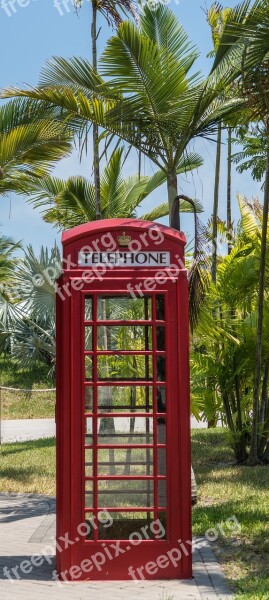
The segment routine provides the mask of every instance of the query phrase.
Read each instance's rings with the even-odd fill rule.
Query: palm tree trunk
[[[101,205],[100,182],[100,168],[99,145],[99,134],[98,125],[93,123],[93,153],[94,175],[94,179],[96,202],[96,220],[101,219]],[[98,8],[96,0],[92,0],[92,25],[91,29],[92,45],[92,61],[94,69],[97,70],[97,16]]]
[[[212,281],[216,284],[217,270],[217,223],[218,215],[219,193],[220,171],[221,149],[221,122],[218,126],[217,143],[216,160],[215,173],[214,196],[214,200],[212,220],[212,265],[211,269],[212,277]],[[208,428],[216,426],[217,419],[215,414],[208,423]],[[218,353],[218,345],[217,343],[215,350],[217,359]]]
[[[138,178],[140,182],[141,176],[142,159],[142,153],[140,149],[138,152]]]
[[[262,232],[260,266],[259,288],[258,295],[258,318],[257,327],[256,350],[256,360],[254,376],[253,401],[253,414],[251,438],[251,447],[248,462],[251,466],[259,463],[258,452],[258,433],[259,411],[259,400],[262,358],[262,347],[263,321],[264,305],[265,283],[266,253],[268,221],[269,197],[269,137],[268,139],[265,183],[264,194],[264,202],[263,211]],[[269,136],[269,122],[266,128]]]
[[[214,198],[213,212],[212,221],[212,279],[214,283],[216,282],[217,264],[217,223],[218,215],[219,193],[220,171],[221,149],[221,132],[222,134],[221,126],[220,122],[218,127],[217,142],[216,162],[215,173]]]
[[[228,255],[231,251],[231,244],[232,226],[231,203],[231,180],[232,158],[231,160],[232,152],[232,128],[228,126],[228,145],[227,168],[227,219],[228,241]]]
[[[180,231],[180,226],[179,203],[179,199],[177,198],[178,194],[177,175],[176,171],[172,168],[167,174],[167,187],[168,191],[169,213],[169,223],[171,227],[179,231]]]
[[[261,401],[259,421],[262,426],[262,435],[260,436],[258,448],[258,455],[260,459],[264,459],[264,451],[266,446],[268,442],[269,420],[269,414],[268,393],[269,371],[269,361],[268,357],[264,365],[263,374],[263,379],[261,397]]]

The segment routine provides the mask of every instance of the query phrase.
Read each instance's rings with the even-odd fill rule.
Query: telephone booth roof
[[[175,230],[167,226],[154,222],[139,219],[125,218],[118,219],[104,219],[92,222],[89,222],[71,229],[64,231],[62,235],[62,243],[64,247],[76,241],[81,240],[89,235],[93,236],[98,232],[112,232],[119,229],[132,230],[136,231],[138,233],[151,227],[158,227],[158,230],[163,234],[165,238],[185,246],[186,242],[186,237],[184,233]]]

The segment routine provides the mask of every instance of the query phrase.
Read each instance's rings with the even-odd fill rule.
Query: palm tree
[[[218,216],[219,198],[220,176],[221,151],[222,139],[222,127],[221,122],[218,124],[217,141],[216,161],[215,170],[214,195],[213,209],[212,220],[212,266],[211,270],[212,276],[212,280],[216,283],[217,267],[217,232]]]
[[[61,158],[67,155],[71,150],[71,143],[70,136],[65,129],[63,123],[52,121],[49,108],[40,117],[40,112],[36,104],[26,100],[20,103],[16,100],[3,105],[0,109],[0,196],[12,191],[23,193],[32,179],[44,176],[53,165]]]
[[[13,279],[14,271],[17,261],[13,255],[16,250],[20,247],[20,244],[16,243],[9,237],[0,234],[0,286],[2,286]]]
[[[217,232],[219,197],[220,173],[221,150],[222,142],[222,123],[220,122],[218,126],[217,139],[216,164],[215,171],[214,200],[212,220],[212,236],[213,240],[212,249],[212,278],[215,283],[216,281],[217,263],[217,244],[216,242]],[[211,29],[212,38],[214,49],[210,54],[211,56],[215,55],[218,49],[224,25],[229,17],[232,8],[224,8],[219,2],[215,2],[206,12],[207,20]],[[228,230],[231,230],[232,223],[231,222],[231,153],[232,129],[230,125],[228,125],[228,146],[227,169],[227,224]],[[228,239],[228,253],[230,250],[230,243]],[[226,92],[226,98],[227,96],[227,89]]]
[[[7,333],[9,326],[13,319],[17,309],[9,304],[8,300],[7,289],[8,286],[14,285],[14,275],[17,264],[17,259],[14,255],[17,249],[21,247],[19,243],[15,244],[11,238],[0,234],[0,350],[6,351],[9,347],[9,337]]]
[[[217,139],[215,171],[214,194],[212,221],[212,268],[211,266],[212,279],[214,283],[216,282],[217,262],[217,233],[218,213],[219,197],[220,175],[221,152],[222,140],[222,124],[220,120],[218,124]],[[211,55],[216,52],[219,42],[221,29],[223,25],[223,19],[224,19],[222,6],[218,3],[215,2],[206,13],[207,21],[211,29],[211,33],[214,50],[209,54]]]
[[[71,228],[85,222],[94,221],[96,217],[95,194],[95,185],[83,177],[72,177],[67,180],[63,180],[50,176],[35,182],[32,187],[32,191],[28,190],[30,197],[29,202],[33,204],[35,208],[42,209],[42,216],[45,221],[54,225],[61,229]],[[122,173],[122,165],[123,147],[113,153],[101,176],[100,182],[101,204],[101,219],[114,218],[137,217],[137,210],[144,199],[166,181],[163,171],[156,172],[152,177],[143,177],[133,176],[123,180]],[[139,217],[150,221],[156,220],[168,214],[168,208],[167,203],[162,203],[151,211]],[[189,202],[182,200],[181,205],[181,212],[192,212],[193,207]],[[193,152],[189,157],[190,163],[190,169],[199,162],[199,157]],[[202,208],[199,202],[195,200],[194,207],[196,212],[201,212]],[[178,169],[178,173],[184,172],[185,168],[184,162]]]
[[[228,243],[228,255],[231,251],[231,243],[232,221],[232,216],[231,195],[231,191],[232,169],[232,127],[228,125],[228,138],[227,145],[228,143],[227,156],[227,228],[229,232]]]
[[[54,58],[44,71],[38,88],[25,90],[13,89],[6,90],[5,96],[25,96],[39,102],[41,106],[54,106],[55,119],[68,119],[70,128],[82,135],[90,121],[104,128],[112,137],[116,136],[141,151],[165,173],[167,180],[170,226],[180,229],[177,171],[179,162],[184,158],[187,166],[190,142],[198,137],[209,138],[221,119],[242,105],[243,99],[223,99],[221,94],[234,76],[230,69],[217,78],[214,73],[204,81],[191,71],[198,54],[197,49],[193,47],[175,16],[167,7],[161,6],[155,12],[146,7],[140,19],[140,28],[130,22],[121,23],[116,34],[108,42],[100,61],[100,71],[105,79],[100,76],[86,60]]]
[[[111,0],[91,0],[92,14],[91,32],[92,46],[92,64],[95,71],[97,71],[98,62],[97,49],[97,40],[98,36],[97,27],[97,20],[98,12],[104,16],[110,26],[118,25],[122,22],[121,14],[119,9],[123,10],[126,15],[131,14],[137,19],[136,6],[136,2],[129,0],[123,0],[119,1]],[[99,135],[99,131],[98,124],[93,123],[93,163],[94,179],[96,203],[96,219],[101,219],[101,206],[100,173]],[[82,0],[74,0],[74,4],[77,9],[81,7]]]
[[[39,256],[35,255],[32,247],[28,246],[24,252],[24,257],[16,262],[16,269],[13,275],[12,282],[5,284],[5,294],[0,295],[0,350],[9,349],[18,362],[25,368],[33,368],[37,362],[42,362],[49,366],[53,375],[55,363],[55,288],[54,281],[61,271],[61,255],[56,245],[50,252],[42,247]]]
[[[238,128],[237,137],[235,142],[241,146],[240,151],[233,154],[232,157],[233,162],[237,165],[236,169],[240,174],[250,170],[252,178],[258,182],[263,181],[264,183],[266,168],[266,156],[268,140],[264,126],[250,124],[250,127]]]

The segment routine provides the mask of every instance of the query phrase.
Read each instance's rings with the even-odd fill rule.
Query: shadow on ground
[[[14,581],[18,580],[45,581],[53,581],[53,572],[56,568],[55,557],[36,554],[37,555],[24,555],[4,556],[0,556],[0,580],[7,580],[9,579]],[[36,566],[30,561],[34,558],[39,566]]]
[[[13,497],[9,494],[8,501],[6,505],[7,497],[5,494],[0,494],[0,523],[10,523],[38,516],[46,516],[49,514],[55,514],[56,507],[55,500],[52,498],[41,500],[37,497],[29,495],[23,501],[23,496],[17,495]]]

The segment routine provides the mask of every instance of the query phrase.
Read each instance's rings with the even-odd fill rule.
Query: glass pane
[[[164,507],[164,509],[167,505],[166,486],[166,480],[159,480],[158,483],[158,505],[160,508]]]
[[[167,516],[166,512],[159,512],[158,515],[158,522],[154,527],[155,532],[156,534],[156,538],[159,539],[165,539],[166,537],[166,532]]]
[[[159,386],[157,389],[157,412],[160,413],[165,413],[166,411],[166,387],[164,386]],[[160,423],[160,418],[159,421]]]
[[[92,362],[92,357],[90,356],[85,356],[85,379],[88,380],[92,380],[93,375]]]
[[[166,475],[166,448],[158,448],[158,475]]]
[[[112,297],[104,296],[98,298],[98,320],[151,320],[152,316],[152,305],[150,297],[138,298],[133,299],[133,298],[126,296],[110,296]]]
[[[86,418],[85,421],[85,444],[88,445],[92,445],[93,443],[93,434],[92,430],[93,424],[93,419],[91,418]]]
[[[109,526],[99,523],[98,538],[103,540],[122,539],[122,540],[129,539],[137,540],[154,539],[158,528],[158,524],[154,522],[154,512],[114,512],[110,514],[113,520]]]
[[[98,475],[123,475],[128,476],[141,475],[139,476],[153,475],[153,449],[149,448],[129,448],[125,449],[98,449]]]
[[[85,320],[88,321],[92,320],[92,298],[90,297],[86,297],[85,300]]]
[[[165,320],[165,296],[163,295],[156,295],[156,319],[159,320]]]
[[[85,528],[85,531],[84,539],[89,540],[93,540],[94,538],[94,529],[98,527],[95,517],[92,512],[87,512],[85,516],[85,525],[84,529],[82,526],[81,530],[83,533]]]
[[[159,423],[159,419],[158,418],[157,433],[157,443],[160,444],[166,444],[166,421]]]
[[[98,326],[98,350],[139,350],[152,350],[152,326],[132,325],[128,326]]]
[[[166,350],[165,349],[165,327],[163,326],[157,326],[156,329],[156,346],[157,350],[162,351]]]
[[[132,356],[121,355],[117,356],[98,356],[98,378],[106,380],[110,379],[113,380],[132,380],[136,381],[143,380],[152,380],[152,357],[140,355]]]
[[[93,454],[92,450],[86,449],[85,452],[85,476],[88,477],[92,477],[93,475]]]
[[[160,381],[165,381],[166,379],[166,361],[164,356],[158,356],[157,359],[157,380]]]
[[[85,506],[88,508],[92,508],[93,506],[93,482],[91,481],[86,481],[85,494]]]
[[[152,404],[152,388],[149,386],[142,387],[142,386],[124,386],[119,387],[113,386],[106,386],[102,387],[98,387],[98,412],[129,412],[133,411],[144,412],[152,412],[153,407]]]
[[[153,444],[153,418],[135,417],[119,417],[113,418],[107,417],[109,418],[98,418],[98,444],[107,444],[111,445],[126,444]]]
[[[91,326],[87,326],[86,328],[85,326],[85,350],[88,351],[92,351],[92,328]]]
[[[125,539],[136,540],[159,539],[166,539],[166,512],[158,512],[158,517],[155,521],[154,513],[150,511],[144,512],[139,511],[131,512],[122,512],[114,512],[110,514],[110,521],[98,519],[98,537],[100,540]],[[89,514],[88,524],[89,536],[92,534],[93,525],[92,524],[92,516]],[[87,538],[92,540],[92,537]]]
[[[114,481],[110,480],[106,480],[102,481],[98,481],[98,504],[101,508],[102,506],[111,507],[142,507],[153,506],[154,490],[153,480],[144,481],[138,480],[125,481],[123,480]]]
[[[93,388],[88,386],[86,387],[85,388],[85,411],[88,412],[93,412]]]

